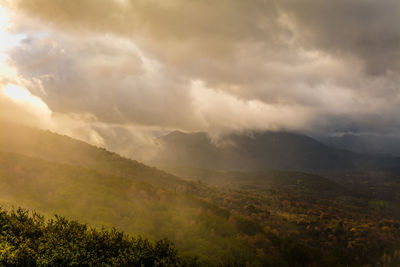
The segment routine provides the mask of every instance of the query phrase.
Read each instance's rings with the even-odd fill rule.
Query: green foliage
[[[154,243],[140,237],[136,238],[130,237],[114,229],[110,230],[97,230],[75,221],[71,221],[59,216],[47,221],[41,216],[35,213],[30,214],[27,210],[17,209],[19,210],[8,212],[0,209],[0,264],[10,266],[176,266],[185,263],[179,256],[173,244],[167,239],[160,240]],[[196,260],[191,262],[195,264]]]
[[[377,199],[369,201],[369,205],[374,208],[379,209],[383,209],[387,207],[388,206],[388,202],[383,200],[375,200]]]
[[[233,257],[240,263],[257,261],[256,256],[242,241],[236,238],[237,230],[233,222],[229,221],[229,211],[207,201],[196,197],[192,192],[196,188],[180,186],[175,189],[162,188],[155,182],[138,181],[134,179],[106,174],[83,167],[46,161],[13,153],[5,153],[0,151],[0,197],[2,202],[35,210],[47,215],[56,213],[88,223],[96,227],[116,227],[129,234],[140,234],[152,239],[160,239],[167,237],[174,242],[183,255],[196,256],[202,261],[209,262],[224,262]]]
[[[235,218],[236,224],[238,231],[239,231],[247,235],[252,236],[260,232],[262,232],[262,230],[261,226],[257,223],[248,219],[240,217],[236,217],[238,218]]]
[[[352,187],[348,187],[347,181],[356,180],[356,176],[344,174],[342,183],[316,175],[298,172],[269,171],[265,172],[241,172],[189,169],[174,172],[199,182],[191,182],[67,137],[32,129],[16,127],[10,130],[0,132],[0,201],[9,205],[22,206],[39,212],[44,215],[59,214],[89,224],[98,229],[103,226],[108,230],[95,230],[84,225],[58,217],[48,221],[37,215],[28,215],[23,212],[3,213],[2,218],[20,218],[5,220],[0,242],[0,255],[4,265],[22,264],[55,265],[77,264],[79,260],[81,265],[130,265],[142,258],[144,264],[174,265],[174,256],[180,265],[279,266],[375,266],[378,261],[396,264],[399,259],[392,251],[399,246],[400,228],[399,214],[400,196],[394,182],[388,180],[382,185],[378,183],[355,183]],[[115,227],[128,234],[141,235],[154,240],[167,238],[173,241],[179,251],[179,256],[168,241],[151,242],[141,238],[131,239],[111,228]],[[363,180],[366,173],[360,173]]]

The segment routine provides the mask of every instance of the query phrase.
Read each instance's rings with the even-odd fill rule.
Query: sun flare
[[[3,87],[3,93],[8,97],[15,101],[29,101],[32,99],[32,95],[25,89],[16,85],[10,84]]]
[[[3,94],[18,104],[20,104],[29,109],[37,113],[50,115],[51,111],[47,105],[43,100],[36,96],[32,94],[26,89],[17,85],[13,84],[9,84],[5,86],[4,86],[2,90]]]

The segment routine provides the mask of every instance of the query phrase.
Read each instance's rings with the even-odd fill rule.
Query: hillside
[[[367,155],[360,154],[327,146],[305,135],[282,132],[256,132],[249,134],[232,134],[221,137],[217,142],[213,142],[205,133],[184,133],[176,131],[158,139],[163,148],[162,151],[152,163],[161,166],[189,167],[226,170],[247,170],[254,171],[275,169],[280,170],[309,171],[332,170],[375,169],[398,169],[400,162],[399,158]]]
[[[207,169],[170,167],[172,168],[166,168],[167,172],[173,173],[188,180],[205,182],[207,184],[219,187],[230,187],[244,189],[252,189],[256,190],[262,188],[283,188],[295,190],[304,195],[311,195],[322,198],[329,197],[348,196],[352,196],[356,193],[336,182],[321,176],[307,173],[286,171],[268,171],[256,172],[226,171]]]
[[[74,165],[82,166],[87,168],[114,175],[128,177],[137,180],[144,180],[166,186],[170,184],[175,185],[181,183],[182,180],[174,176],[161,171],[155,168],[150,167],[131,159],[124,158],[117,154],[106,150],[66,136],[55,133],[21,125],[0,121],[0,151],[5,151],[17,153],[46,160]]]
[[[227,220],[226,213],[222,217],[219,213],[208,212],[208,203],[192,195],[189,187],[183,188],[169,189],[127,177],[114,176],[83,167],[46,161],[12,153],[0,152],[0,202],[9,206],[20,206],[41,212],[48,215],[58,214],[99,227],[105,226],[109,228],[115,227],[130,234],[141,235],[154,239],[170,238],[184,254],[196,255],[203,260],[220,260],[231,257],[236,254],[239,261],[250,261],[256,257],[239,241],[235,239],[236,230],[234,225]],[[215,229],[214,234],[210,234],[211,228]],[[196,186],[199,192],[201,192],[201,186]],[[200,248],[196,244],[203,244]]]
[[[41,213],[48,217],[57,214],[97,227],[115,228],[135,236],[140,235],[155,240],[167,238],[175,243],[179,257],[198,257],[201,265],[276,266],[331,266],[373,264],[380,262],[384,254],[391,255],[396,250],[400,236],[400,221],[393,214],[398,199],[378,199],[373,195],[360,195],[352,190],[322,177],[301,172],[276,171],[258,172],[240,172],[205,169],[171,169],[167,171],[184,176],[186,180],[179,177],[120,156],[116,154],[58,134],[18,125],[7,125],[0,133],[0,202],[4,207],[21,206]],[[395,180],[389,186],[393,187]]]
[[[255,267],[400,267],[400,0],[373,1],[273,0],[0,0],[0,266],[12,266]]]

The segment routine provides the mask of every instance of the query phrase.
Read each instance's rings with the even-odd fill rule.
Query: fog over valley
[[[276,266],[282,267],[346,266],[400,266],[400,0],[31,0],[0,0],[0,266]]]

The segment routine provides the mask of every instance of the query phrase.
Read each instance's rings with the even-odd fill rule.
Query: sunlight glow
[[[36,113],[37,112],[50,115],[51,111],[47,105],[40,98],[36,96],[31,94],[28,90],[22,87],[13,84],[9,84],[5,86],[4,86],[2,90],[3,94],[15,102],[19,104],[22,104],[28,108],[30,108],[34,109]]]
[[[11,34],[9,31],[12,24],[9,15],[9,11],[5,8],[0,5],[0,82],[5,78],[12,80],[16,80],[17,73],[15,69],[7,63],[8,56],[7,54],[7,50],[12,48],[18,45],[21,40],[26,37],[22,34]]]
[[[0,52],[4,52],[4,50],[12,48],[18,45],[22,39],[23,40],[26,36],[23,34],[16,34],[10,33],[10,31],[13,25],[9,15],[10,10],[3,8],[0,4]]]
[[[11,84],[4,86],[3,91],[4,94],[10,98],[18,102],[19,101],[31,101],[29,100],[33,97],[32,96],[27,90],[15,85]]]

